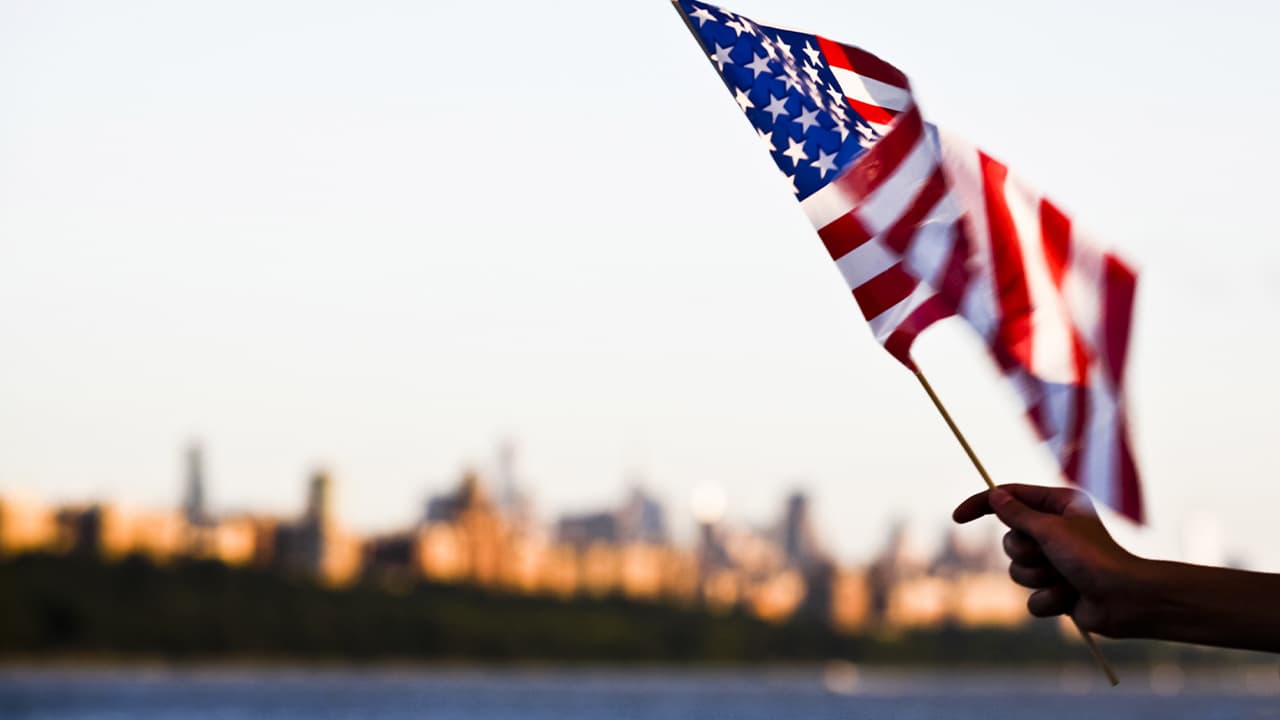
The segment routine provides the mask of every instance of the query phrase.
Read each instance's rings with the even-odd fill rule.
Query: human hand
[[[1039,618],[1069,613],[1084,629],[1117,638],[1132,634],[1139,619],[1131,601],[1135,577],[1144,561],[1125,550],[1108,534],[1086,493],[1073,489],[1011,484],[977,494],[962,502],[953,513],[954,521],[965,524],[992,512],[1011,529],[1003,538],[1004,550],[1011,560],[1009,572],[1014,582],[1034,590],[1028,600],[1028,610]]]

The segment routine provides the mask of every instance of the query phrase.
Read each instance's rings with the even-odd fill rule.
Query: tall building
[[[307,506],[304,521],[318,528],[326,528],[331,526],[334,520],[331,477],[327,470],[319,469],[312,475],[309,486]]]
[[[788,499],[782,525],[782,543],[788,563],[795,567],[804,568],[828,562],[826,554],[820,547],[813,524],[808,496],[801,492],[793,492]]]
[[[333,485],[331,476],[324,470],[318,470],[311,477],[308,486],[306,509],[297,523],[279,525],[275,532],[274,543],[276,560],[287,568],[313,576],[329,584],[340,585],[352,581],[360,571],[361,551],[358,540],[338,528],[332,500]]]
[[[183,509],[187,522],[192,525],[204,525],[209,517],[206,502],[206,493],[202,449],[198,443],[193,443],[187,447],[185,458],[186,474],[186,487],[183,505]]]

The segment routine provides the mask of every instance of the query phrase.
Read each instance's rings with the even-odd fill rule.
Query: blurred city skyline
[[[374,587],[386,590],[426,584],[475,588],[507,595],[566,600],[618,598],[680,607],[739,612],[768,622],[809,621],[843,634],[915,628],[1013,628],[1030,622],[1024,607],[1026,591],[1007,580],[996,534],[953,527],[934,548],[902,522],[855,563],[832,555],[824,533],[815,523],[811,496],[800,490],[790,492],[768,524],[747,524],[724,517],[724,495],[704,487],[693,515],[669,519],[668,508],[637,481],[622,498],[602,507],[554,516],[536,511],[536,490],[519,478],[514,447],[504,442],[487,472],[469,468],[449,490],[428,494],[411,523],[361,534],[344,523],[333,475],[321,467],[308,476],[301,511],[273,513],[251,508],[219,510],[210,503],[210,482],[201,445],[192,444],[183,452],[182,500],[168,507],[136,508],[101,498],[53,505],[35,499],[0,495],[0,560],[12,563],[58,559],[113,564],[142,561],[165,567],[203,561],[312,580],[329,588]],[[693,533],[672,533],[687,524]]]
[[[550,514],[597,507],[620,498],[634,472],[674,510],[700,485],[723,487],[730,518],[763,523],[795,486],[818,498],[814,516],[840,558],[859,558],[901,515],[934,533],[980,481],[913,380],[876,346],[811,228],[667,2],[604,5],[573,0],[552,4],[381,4],[376,10],[333,2],[196,5],[9,2],[0,14],[0,200],[0,493],[26,493],[54,502],[107,498],[142,507],[174,505],[175,449],[196,436],[206,444],[213,505],[287,512],[296,506],[298,479],[316,465],[332,468],[347,521],[369,531],[412,521],[421,494],[451,486],[460,467],[483,464],[502,437],[517,438],[523,468]],[[1280,219],[1270,209],[1280,112],[1274,8],[1253,3],[916,3],[865,7],[819,0],[783,4],[746,0],[730,6],[766,21],[819,31],[877,52],[910,75],[928,115],[1003,158],[1141,268],[1130,388],[1138,456],[1150,504],[1151,528],[1108,523],[1138,553],[1185,558],[1187,525],[1261,569],[1280,569],[1271,517],[1280,460],[1270,448],[1280,390],[1280,335],[1268,320],[1280,306]],[[999,482],[1058,482],[979,346],[958,325],[943,325],[921,339],[920,362]],[[1226,100],[1228,120],[1206,119],[1208,100]]]

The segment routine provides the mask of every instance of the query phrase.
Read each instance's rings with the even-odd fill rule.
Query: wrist
[[[1179,616],[1184,593],[1179,590],[1183,564],[1149,559],[1132,556],[1132,560],[1126,564],[1122,581],[1115,596],[1114,632],[1111,637],[1134,638],[1161,638],[1164,630],[1183,621]]]
[[[1099,629],[1102,634],[1115,638],[1128,638],[1151,637],[1152,629],[1160,623],[1158,616],[1164,612],[1166,606],[1168,570],[1161,566],[1169,564],[1129,554],[1115,570],[1115,580],[1103,601],[1105,627]]]

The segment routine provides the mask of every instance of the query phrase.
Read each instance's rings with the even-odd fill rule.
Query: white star
[[[859,145],[864,148],[870,148],[874,143],[874,138],[863,135],[858,138]]]
[[[735,89],[735,99],[739,105],[743,112],[755,107],[747,93],[740,89]]]
[[[818,68],[812,65],[806,63],[803,68],[804,72],[809,75],[810,79],[815,83],[819,82],[820,72]]]
[[[740,36],[745,29],[746,29],[740,21],[733,20],[725,23],[725,26],[735,31],[735,37]]]
[[[779,117],[788,115],[789,113],[786,108],[786,103],[788,98],[784,96],[775,98],[770,95],[770,103],[762,111],[771,114],[774,122],[776,123]]]
[[[791,57],[791,46],[785,42],[781,36],[779,36],[774,39],[775,47],[782,53],[784,57]]]
[[[717,42],[715,45],[715,51],[712,55],[711,58],[718,66],[722,72],[726,64],[734,64],[730,58],[730,54],[733,50],[733,46],[726,48],[721,47]]]
[[[753,79],[757,78],[762,74],[768,73],[770,70],[768,57],[761,55],[754,58],[753,61],[745,66],[753,71]]]
[[[743,29],[745,31],[753,35],[759,34],[758,28],[754,22],[747,18],[743,17],[739,17],[739,23]]]
[[[820,172],[820,178],[824,178],[826,174],[835,170],[836,166],[834,162],[837,153],[828,154],[819,149],[817,159],[813,164],[814,168]]]
[[[689,14],[691,18],[699,19],[699,27],[702,27],[706,21],[716,21],[716,16],[706,8],[702,7],[699,7]]]
[[[787,68],[785,74],[776,76],[777,79],[786,84],[788,91],[794,91],[800,87],[800,83],[799,78],[792,74],[793,70],[791,68]]]
[[[797,165],[801,161],[808,160],[808,156],[804,153],[804,141],[798,142],[788,137],[788,149],[782,153],[786,157],[791,158],[793,165]]]
[[[816,110],[805,110],[795,121],[802,126],[802,134],[807,133],[810,128],[819,125],[817,118],[818,111]]]
[[[765,143],[768,148],[769,152],[776,152],[777,149],[773,142],[772,131],[766,133],[764,130],[756,129],[761,140]]]
[[[868,125],[857,124],[856,128],[862,138],[869,140],[874,138],[874,130]]]
[[[836,104],[840,104],[844,97],[842,90],[838,87],[834,85],[826,86],[825,90],[827,94],[831,99],[832,102]]]
[[[848,126],[842,122],[837,125],[837,129],[840,135],[841,143],[844,143],[847,139],[850,133]]]
[[[809,58],[812,63],[819,64],[819,58],[821,57],[821,53],[817,50],[811,47],[810,43],[806,41],[803,51]]]
[[[765,37],[762,43],[763,49],[770,59],[774,60],[778,60],[778,54],[777,49],[771,40],[767,37]]]
[[[795,176],[791,174],[784,174],[787,180],[793,193],[798,195],[799,191],[795,183]]]

